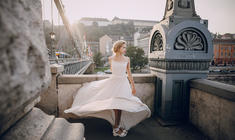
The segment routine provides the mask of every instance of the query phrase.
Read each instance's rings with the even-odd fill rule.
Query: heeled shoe
[[[113,136],[125,137],[127,134],[127,130],[123,129],[122,130],[122,131],[119,135],[118,131],[120,130],[120,126],[116,127],[118,128],[113,128]]]
[[[118,136],[118,131],[120,130],[118,126],[117,128],[113,128],[113,136]]]

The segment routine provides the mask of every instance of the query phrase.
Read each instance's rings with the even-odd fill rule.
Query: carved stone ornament
[[[152,58],[149,62],[149,66],[161,69],[170,70],[208,70],[210,62],[211,61],[201,60],[196,60],[198,61],[192,60],[161,60]]]
[[[158,31],[156,31],[153,36],[151,41],[150,52],[151,53],[153,51],[162,51],[163,49],[163,42],[161,33]]]
[[[179,8],[184,8],[185,9],[190,8],[190,4],[189,0],[179,0],[178,5]]]
[[[189,30],[191,29],[183,31],[179,36],[178,34],[178,38],[177,36],[174,47],[175,50],[196,50],[203,51],[205,47],[205,41],[204,36],[200,34],[200,33],[195,30]]]
[[[168,0],[167,10],[170,11],[173,7],[173,0]]]

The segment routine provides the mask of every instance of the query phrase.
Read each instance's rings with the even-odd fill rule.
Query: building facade
[[[235,39],[229,39],[225,38],[227,39],[215,39],[213,40],[214,46],[214,57],[213,61],[214,65],[225,65],[223,66],[230,65],[235,65]]]
[[[107,56],[108,56],[112,55],[113,52],[112,51],[113,43],[118,40],[125,40],[127,44],[125,45],[129,46],[133,46],[134,44],[134,42],[133,37],[129,36],[112,35],[107,35],[107,34],[103,36],[99,39],[100,49],[99,49],[102,54],[102,55]]]
[[[93,55],[99,52],[99,42],[94,42],[96,41],[90,42],[91,41],[87,42],[85,43],[87,43],[87,47],[90,47],[92,54]]]
[[[137,39],[138,41],[138,42],[137,45],[138,43],[137,47],[142,48],[144,50],[145,56],[148,56],[149,47],[149,43],[150,35],[149,33],[147,34],[146,34],[143,36]]]
[[[113,40],[110,36],[106,35],[102,36],[99,40],[99,46],[100,46],[99,50],[103,56],[108,56],[112,55],[112,48]]]
[[[86,26],[90,26],[94,24],[95,23],[97,23],[99,27],[100,26],[107,26],[112,23],[107,19],[105,18],[96,18],[85,17],[81,18],[78,22],[84,24]]]
[[[112,21],[111,21],[113,25],[116,24],[127,24],[132,22],[135,27],[135,29],[139,31],[143,29],[144,28],[148,27],[152,28],[155,24],[159,23],[158,21],[146,20],[129,19],[123,19],[116,17],[114,17]]]

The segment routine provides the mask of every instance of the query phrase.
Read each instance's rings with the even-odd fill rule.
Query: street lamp
[[[50,34],[50,38],[53,40],[55,40],[55,33],[53,31],[48,34]]]
[[[55,46],[54,44],[55,40],[55,36],[56,37],[54,32],[53,31],[49,33],[51,40],[51,49],[52,47],[51,55],[51,59],[55,60],[57,59],[56,57]],[[56,61],[56,62],[57,62],[58,61]]]

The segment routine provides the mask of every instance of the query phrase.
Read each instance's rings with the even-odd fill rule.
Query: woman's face
[[[121,54],[125,54],[126,52],[126,44],[123,44],[119,51]]]

